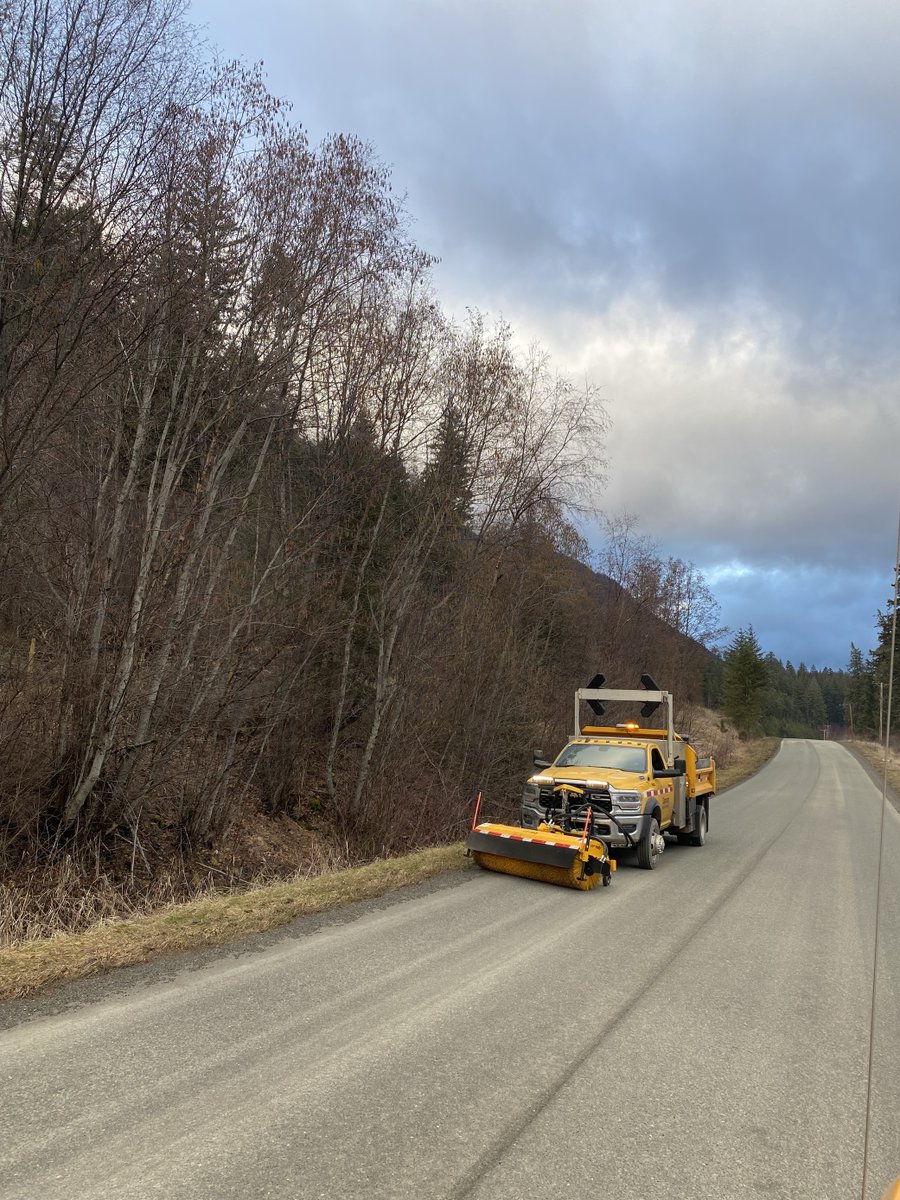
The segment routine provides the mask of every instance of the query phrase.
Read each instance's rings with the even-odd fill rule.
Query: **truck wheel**
[[[653,870],[657,865],[662,852],[661,848],[663,844],[658,821],[654,816],[645,828],[637,847],[637,862],[641,868]]]
[[[706,807],[701,807],[697,815],[697,829],[691,838],[691,844],[695,846],[701,846],[705,845],[707,834],[707,827],[708,821]]]

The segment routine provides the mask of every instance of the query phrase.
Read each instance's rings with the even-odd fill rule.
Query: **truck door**
[[[672,778],[660,778],[654,785],[654,790],[657,794],[658,803],[661,811],[663,828],[672,821],[674,802],[674,790]],[[651,769],[655,780],[658,771],[663,771],[667,768],[661,753],[657,747],[651,747]]]

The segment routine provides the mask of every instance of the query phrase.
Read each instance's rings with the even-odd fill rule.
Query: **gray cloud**
[[[644,3],[628,6],[570,0],[552,8],[532,3],[395,0],[373,6],[345,0],[305,8],[263,0],[254,7],[253,29],[230,28],[236,44],[267,59],[275,88],[297,98],[297,115],[319,134],[338,127],[361,133],[395,166],[397,183],[408,190],[426,242],[468,276],[487,302],[508,293],[532,302],[611,303],[633,279],[651,279],[670,303],[701,308],[742,302],[748,292],[797,316],[797,330],[814,343],[836,327],[854,329],[861,353],[884,346],[877,332],[897,318],[900,156],[895,136],[900,40],[900,11],[870,0],[856,4],[850,17],[844,4],[792,5],[790,20],[774,4]],[[209,8],[211,37],[229,32],[223,17]]]
[[[539,336],[561,365],[603,384],[611,412],[609,507],[635,512],[666,549],[713,571],[729,624],[754,623],[785,656],[841,666],[850,640],[869,645],[874,607],[884,603],[896,532],[900,438],[900,143],[895,134],[900,98],[900,7],[882,0],[808,0],[785,7],[781,0],[638,0],[634,4],[564,0],[551,8],[530,0],[331,0],[327,6],[260,0],[246,14],[197,0],[191,14],[225,52],[265,60],[273,90],[290,98],[313,138],[342,129],[369,139],[408,198],[419,242],[442,257],[435,279],[448,307],[475,305],[507,317],[525,340]],[[803,648],[817,622],[823,627],[815,652]],[[738,563],[743,573],[722,574],[723,565]]]

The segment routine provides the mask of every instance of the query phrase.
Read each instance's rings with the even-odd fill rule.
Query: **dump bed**
[[[690,765],[690,761],[686,755],[685,760],[688,794],[694,797],[716,793],[716,774],[715,763],[712,758],[700,758],[689,745],[685,748],[690,754],[690,758],[693,762],[693,769]]]

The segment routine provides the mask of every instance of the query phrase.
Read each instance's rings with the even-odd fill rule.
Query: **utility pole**
[[[883,713],[884,691],[884,683],[882,680],[879,684],[880,693],[879,706],[879,744],[883,739]]]

